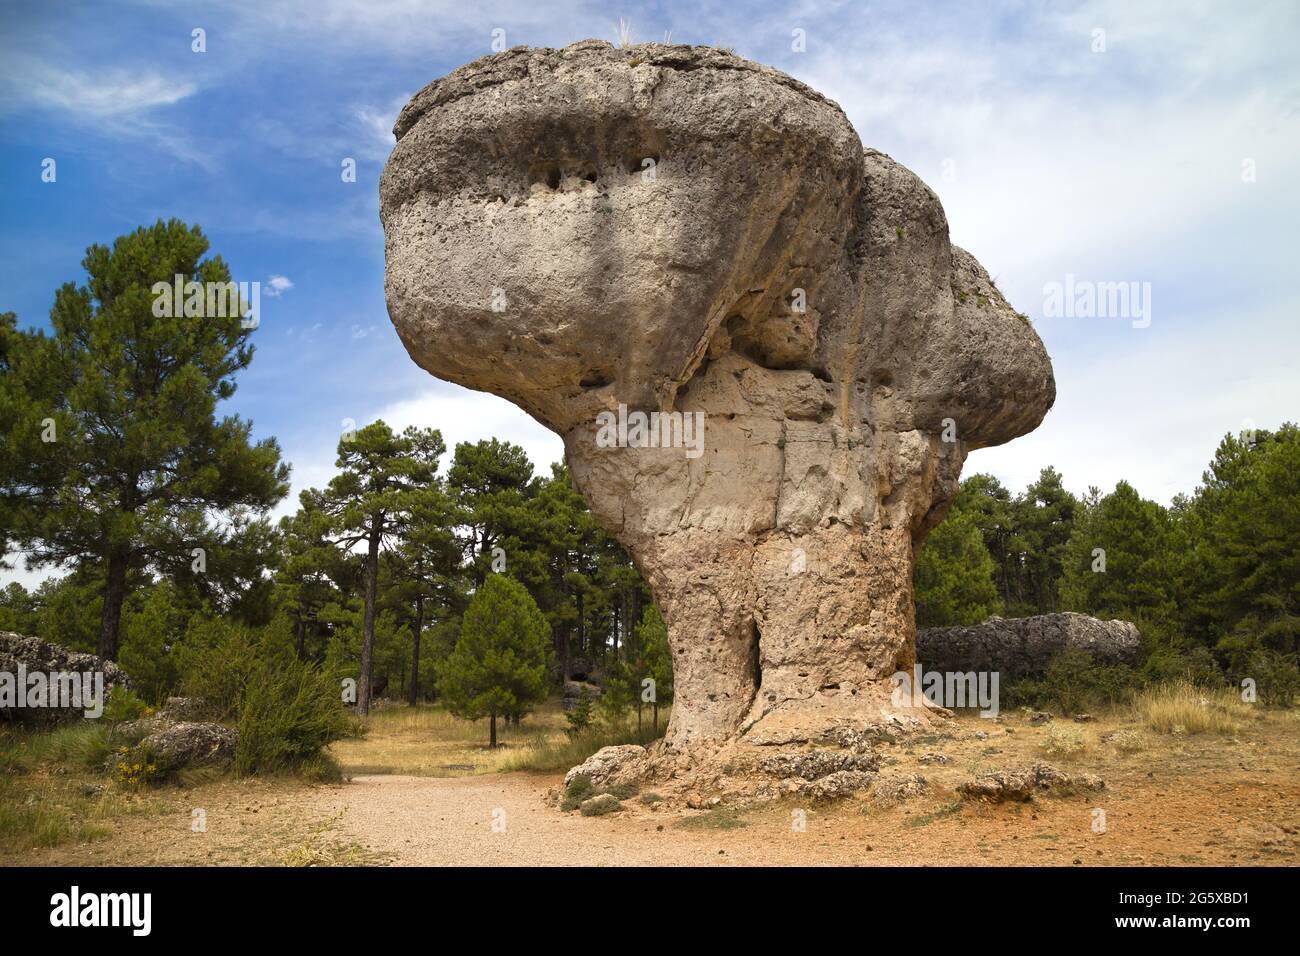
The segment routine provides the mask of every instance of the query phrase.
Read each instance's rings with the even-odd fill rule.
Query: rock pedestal
[[[422,89],[401,112],[381,186],[389,314],[413,360],[440,378],[506,397],[562,436],[572,477],[600,522],[624,545],[646,577],[668,623],[677,692],[666,745],[807,740],[830,727],[877,718],[889,709],[887,677],[914,660],[913,551],[946,510],[968,450],[1011,440],[1036,426],[1055,399],[1050,362],[1031,325],[1006,302],[973,256],[951,245],[940,201],[912,172],[861,143],[838,105],[786,75],[715,49],[651,44],[621,49],[586,40],[561,50],[517,48],[473,62]],[[653,436],[636,424],[637,413],[658,413]]]

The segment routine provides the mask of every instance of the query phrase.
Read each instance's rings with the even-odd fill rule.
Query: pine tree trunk
[[[371,695],[377,584],[378,558],[382,524],[382,516],[377,515],[372,519],[366,563],[365,598],[363,624],[363,640],[361,654],[357,709],[361,715],[368,715]]]
[[[490,748],[495,749],[497,746],[497,715],[493,712],[490,717]]]
[[[296,655],[299,661],[305,660],[304,648],[305,644],[305,629],[306,623],[303,618],[299,618],[296,625],[296,634],[295,645]]]
[[[418,689],[421,633],[423,624],[423,596],[419,595],[416,601],[416,615],[413,632],[412,670],[410,688],[410,706],[415,707],[418,703]]]
[[[109,556],[106,569],[106,581],[103,600],[100,631],[97,644],[97,655],[106,660],[115,661],[119,650],[120,627],[122,611],[126,594],[126,579],[128,568],[128,558],[125,553],[118,551]]]

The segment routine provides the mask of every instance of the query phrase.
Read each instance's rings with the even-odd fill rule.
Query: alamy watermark
[[[895,708],[920,707],[927,701],[931,705],[948,708],[980,707],[980,717],[993,718],[999,714],[999,672],[950,672],[924,671],[918,662],[911,673],[899,671],[890,676],[892,689],[891,702]]]
[[[699,458],[704,449],[704,412],[657,412],[629,411],[626,403],[619,403],[617,415],[612,411],[601,411],[596,418],[597,431],[596,444],[599,448],[621,447],[642,448],[684,448],[686,458]]]
[[[95,671],[82,672],[70,671],[28,671],[24,664],[19,664],[16,672],[0,671],[0,709],[37,709],[82,710],[86,718],[93,719],[102,716],[105,701],[103,672]]]
[[[202,282],[187,279],[183,274],[176,274],[171,282],[159,281],[150,288],[154,298],[152,312],[155,317],[220,318],[240,316],[243,329],[253,330],[260,326],[261,283],[257,281],[247,282]]]
[[[1052,281],[1043,284],[1043,314],[1045,318],[1101,318],[1130,319],[1133,328],[1148,328],[1152,320],[1152,283],[1136,281],[1098,282],[1077,279],[1073,274],[1066,274],[1064,282]]]

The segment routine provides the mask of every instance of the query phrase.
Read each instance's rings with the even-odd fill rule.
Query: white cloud
[[[457,444],[495,438],[522,446],[538,474],[549,474],[550,463],[564,461],[563,445],[560,437],[532,419],[528,414],[504,399],[487,393],[477,392],[447,383],[440,383],[414,398],[394,403],[380,410],[375,418],[382,419],[396,430],[410,426],[438,428],[448,448],[448,461]]]
[[[271,276],[266,283],[266,294],[270,297],[278,297],[294,287],[294,283],[285,276],[276,274]]]
[[[445,475],[457,444],[494,438],[521,446],[533,464],[535,475],[549,475],[551,462],[564,462],[564,451],[561,439],[508,401],[491,394],[473,391],[453,384],[435,381],[414,397],[385,405],[369,416],[355,418],[357,427],[382,419],[397,432],[410,426],[439,429],[448,451],[440,461],[439,472]],[[285,442],[285,458],[293,463],[292,492],[272,513],[276,519],[297,510],[299,492],[310,487],[323,488],[337,472],[334,463],[339,431],[301,435],[298,439]]]

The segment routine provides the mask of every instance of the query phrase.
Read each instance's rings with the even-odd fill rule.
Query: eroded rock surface
[[[968,450],[1007,441],[1036,427],[1055,398],[1050,362],[1030,323],[1007,303],[974,257],[951,244],[939,199],[913,173],[861,142],[838,105],[786,75],[712,48],[648,45],[617,49],[598,40],[559,49],[513,49],[466,65],[420,91],[401,113],[381,186],[388,311],[411,357],[433,375],[508,398],[562,436],[572,477],[600,522],[626,547],[648,580],[669,627],[676,695],[664,753],[728,742],[798,743],[849,721],[863,725],[891,715],[887,676],[914,663],[913,552],[944,514]],[[633,412],[661,413],[657,443],[633,431],[610,448],[607,413],[628,422]]]
[[[1101,620],[1079,613],[1059,613],[1022,618],[993,618],[974,626],[920,629],[917,636],[917,658],[927,670],[946,672],[998,671],[1002,678],[1039,677],[1045,674],[1053,657],[1067,649],[1085,651],[1099,664],[1134,664],[1140,648],[1140,634],[1135,624],[1120,620]]]
[[[79,652],[33,637],[0,630],[0,671],[7,683],[0,706],[0,719],[29,723],[41,723],[82,718],[101,707],[115,688],[129,688],[130,678],[118,665],[92,654]],[[72,675],[77,675],[76,688],[80,706],[58,707],[50,705],[65,699],[71,700]],[[28,706],[34,694],[32,683],[33,675],[39,675],[44,687],[36,706]],[[24,705],[18,706],[18,694],[23,695]]]
[[[1072,776],[1040,761],[1025,769],[986,772],[959,786],[958,791],[964,798],[989,802],[1020,801],[1031,801],[1035,795],[1047,793],[1066,794],[1077,792],[1102,790],[1105,785],[1101,778],[1090,774]]]

